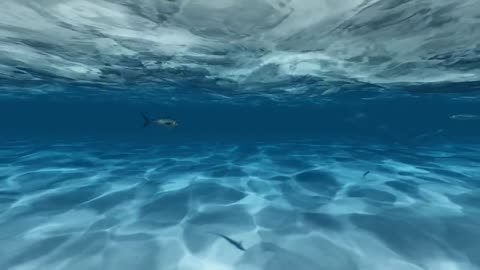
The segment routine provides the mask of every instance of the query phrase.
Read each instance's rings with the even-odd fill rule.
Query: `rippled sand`
[[[24,270],[29,269],[92,269],[227,270],[240,269],[296,270],[313,269],[351,270],[355,269],[382,270],[467,270],[480,268],[479,244],[480,238],[480,146],[448,146],[415,149],[396,147],[299,144],[260,145],[172,146],[105,145],[89,143],[38,146],[25,143],[3,143],[0,149],[0,269]],[[242,242],[247,251],[241,251],[213,233],[220,233]]]

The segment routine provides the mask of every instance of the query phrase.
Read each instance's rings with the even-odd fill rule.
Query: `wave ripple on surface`
[[[310,95],[314,92],[328,94],[347,89],[372,86],[383,89],[395,85],[405,86],[428,83],[474,83],[477,90],[480,77],[479,61],[480,49],[480,3],[476,0],[410,0],[406,1],[386,0],[324,0],[320,1],[296,0],[195,1],[191,0],[124,0],[120,1],[102,0],[46,0],[40,1],[8,0],[3,3],[3,14],[0,20],[0,76],[6,89],[30,82],[27,87],[32,93],[59,91],[59,87],[41,87],[42,82],[49,84],[62,83],[60,90],[72,89],[69,83],[107,87],[119,87],[145,85],[157,87],[157,91],[189,88],[206,89],[217,94],[263,92],[274,96],[289,93]]]

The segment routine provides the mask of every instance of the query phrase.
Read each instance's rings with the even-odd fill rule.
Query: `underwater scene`
[[[480,0],[27,0],[3,0],[0,6],[0,270],[401,270],[480,270]]]

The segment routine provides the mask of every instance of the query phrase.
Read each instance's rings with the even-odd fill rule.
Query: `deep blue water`
[[[480,270],[480,2],[476,0],[289,0],[206,0],[117,0],[45,0],[39,1],[5,0],[0,17],[0,270],[350,270]],[[176,128],[143,124],[142,112],[152,119],[170,117],[179,122]]]
[[[2,246],[0,269],[313,269],[479,269],[478,242],[480,235],[480,121],[449,119],[452,114],[480,114],[479,101],[452,100],[452,95],[426,95],[422,96],[357,102],[337,101],[325,104],[260,104],[180,103],[109,101],[108,96],[101,100],[32,98],[1,100],[0,110],[2,129],[0,148],[0,239]],[[179,126],[173,129],[156,126],[143,127],[140,111],[154,116],[167,113],[179,121]],[[224,234],[243,243],[243,252],[211,232]]]

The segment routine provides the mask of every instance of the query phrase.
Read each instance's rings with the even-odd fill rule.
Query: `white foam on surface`
[[[4,13],[0,20],[0,68],[0,77],[13,82],[21,80],[54,82],[77,82],[121,86],[123,82],[169,86],[169,80],[179,83],[203,82],[202,87],[243,92],[247,89],[266,96],[271,85],[288,93],[305,94],[302,84],[292,85],[286,82],[300,80],[305,77],[316,82],[321,89],[317,93],[334,94],[347,84],[379,84],[386,88],[393,84],[407,85],[429,83],[477,82],[480,78],[480,70],[477,64],[480,35],[480,2],[473,0],[426,0],[399,2],[394,0],[370,1],[297,0],[285,1],[263,0],[227,1],[176,1],[46,0],[39,2],[6,0],[2,8]]]

